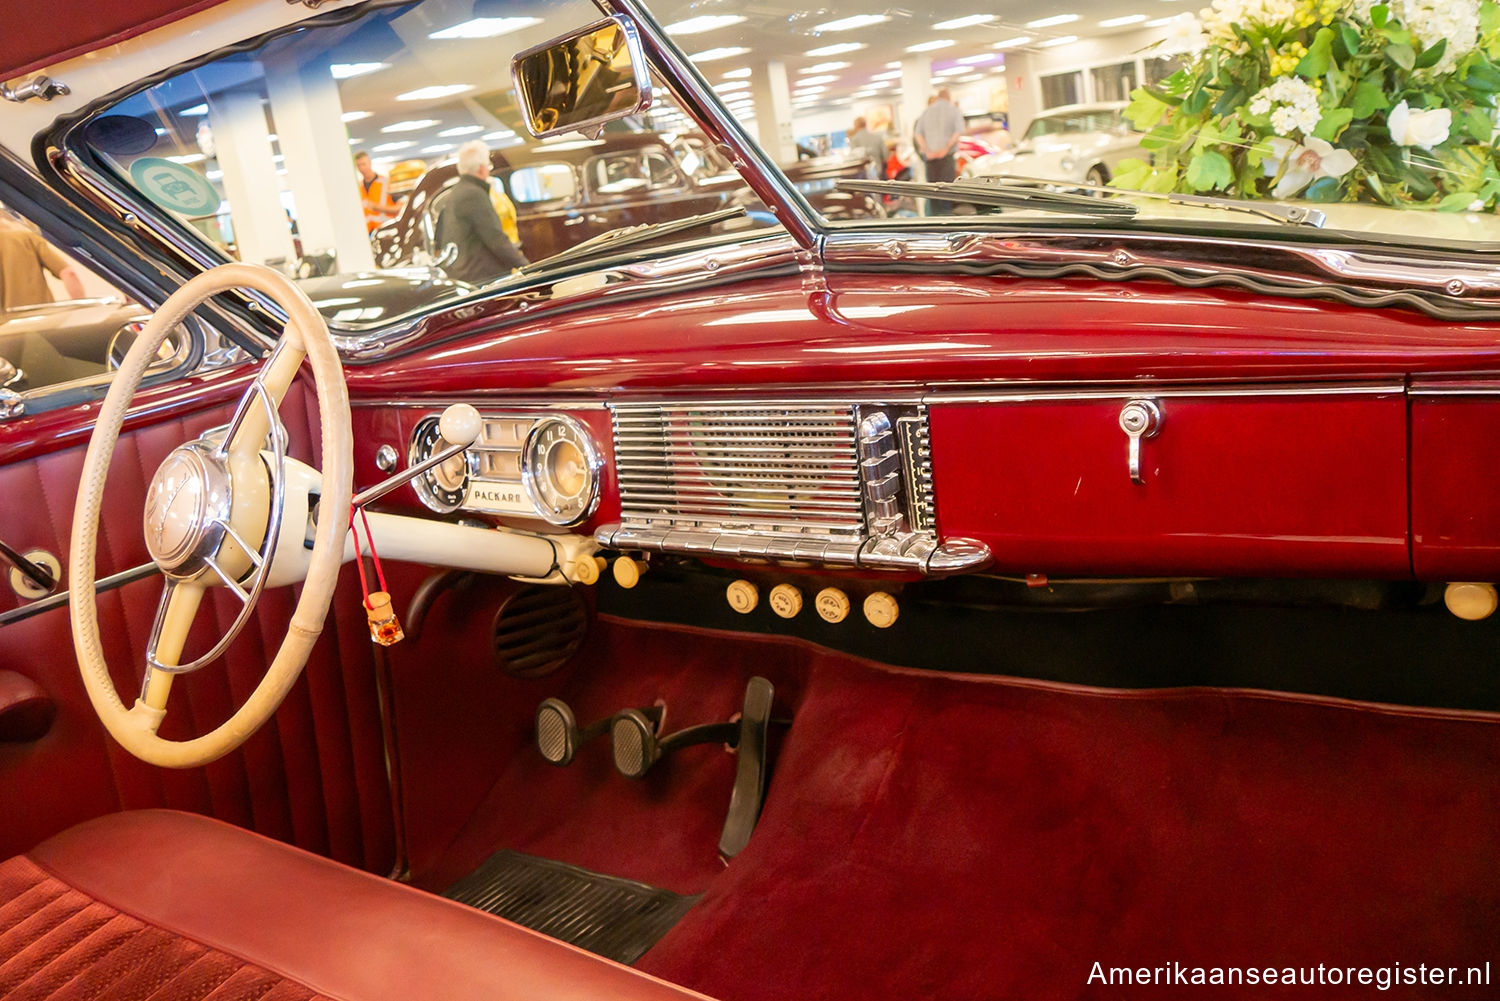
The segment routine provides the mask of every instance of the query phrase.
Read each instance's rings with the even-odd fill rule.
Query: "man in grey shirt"
[[[956,180],[956,151],[958,142],[962,135],[964,123],[963,116],[951,99],[951,92],[944,87],[918,118],[915,125],[915,140],[918,151],[924,158],[926,170],[926,180],[930,182],[950,182]],[[943,214],[952,211],[952,202],[928,199],[928,214]]]
[[[884,176],[885,152],[885,142],[883,138],[869,130],[866,119],[862,117],[856,117],[848,136],[849,147],[854,154],[863,154],[869,162],[867,177],[871,179],[879,179]]]

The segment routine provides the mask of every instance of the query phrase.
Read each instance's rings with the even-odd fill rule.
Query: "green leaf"
[[[1462,116],[1460,128],[1463,133],[1478,142],[1487,144],[1491,141],[1495,125],[1492,110],[1479,107],[1474,107],[1465,112]]]
[[[1131,93],[1132,100],[1124,112],[1124,117],[1130,121],[1138,132],[1147,132],[1157,125],[1171,106],[1145,87],[1140,87]]]
[[[1314,136],[1329,142],[1333,142],[1352,119],[1354,114],[1353,110],[1349,108],[1337,108],[1323,113],[1322,117],[1313,132]]]
[[[1360,36],[1358,30],[1348,23],[1339,24],[1339,38],[1345,54],[1346,59],[1360,52]]]
[[[1260,141],[1248,145],[1244,150],[1244,158],[1247,166],[1258,171],[1266,158],[1273,156],[1274,152],[1270,144],[1264,141]]]
[[[1370,20],[1373,26],[1378,29],[1384,29],[1389,19],[1389,7],[1384,4],[1377,4],[1371,8],[1369,14]]]
[[[1500,92],[1500,69],[1487,59],[1482,59],[1474,62],[1469,67],[1463,78],[1463,83],[1471,88],[1488,93]]]
[[[1409,72],[1414,69],[1415,61],[1415,53],[1409,44],[1401,43],[1392,43],[1386,49],[1386,55],[1389,60],[1400,68]]]
[[[1159,169],[1153,171],[1140,186],[1139,190],[1147,192],[1164,194],[1174,191],[1178,184],[1178,171],[1174,168],[1170,170]]]
[[[1429,47],[1417,56],[1413,64],[1416,69],[1427,69],[1437,64],[1441,59],[1446,49],[1446,39],[1439,39],[1436,43]]]
[[[1175,107],[1181,104],[1182,96],[1193,86],[1197,85],[1195,81],[1190,81],[1181,93],[1167,91],[1159,86],[1145,85],[1139,88],[1171,107]]]
[[[1226,187],[1233,181],[1233,171],[1229,160],[1222,154],[1212,151],[1196,154],[1189,163],[1185,176],[1186,181],[1193,190],[1202,191]]]
[[[1437,207],[1439,211],[1448,212],[1455,212],[1464,211],[1477,199],[1477,193],[1470,191],[1459,191],[1447,195],[1439,202]]]
[[[1182,113],[1189,116],[1198,116],[1208,108],[1212,94],[1207,88],[1200,87],[1192,91],[1184,100],[1180,107]]]
[[[1328,72],[1332,59],[1331,49],[1335,34],[1330,28],[1324,27],[1317,31],[1307,53],[1298,64],[1295,71],[1297,75],[1307,78],[1319,77]]]
[[[1500,6],[1490,0],[1484,0],[1480,6],[1480,30],[1482,35],[1488,35],[1500,29]]]
[[[1342,194],[1342,182],[1339,178],[1325,177],[1316,180],[1303,191],[1301,197],[1316,202],[1333,202],[1339,200]]]
[[[1223,93],[1213,106],[1210,113],[1213,117],[1218,118],[1228,114],[1247,100],[1250,95],[1246,87],[1239,85],[1235,85]]]
[[[1173,124],[1165,124],[1157,126],[1140,138],[1139,142],[1143,149],[1154,152],[1164,150],[1171,146],[1175,146],[1181,140],[1182,132],[1180,126]]]
[[[1198,131],[1192,148],[1194,153],[1198,154],[1206,151],[1212,146],[1222,142],[1224,138],[1223,134],[1217,126],[1210,122],[1204,124]]]
[[[1135,190],[1139,189],[1149,177],[1152,172],[1152,167],[1144,161],[1136,158],[1129,158],[1119,162],[1116,167],[1114,175],[1109,182],[1108,186]]]
[[[1382,80],[1378,78],[1368,78],[1363,80],[1355,87],[1351,100],[1352,118],[1364,119],[1369,118],[1374,112],[1388,108],[1391,104],[1385,93]]]

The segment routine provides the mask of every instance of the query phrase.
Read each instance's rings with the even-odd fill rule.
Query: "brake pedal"
[[[541,703],[536,711],[535,722],[536,743],[539,752],[548,763],[559,766],[565,766],[571,763],[579,747],[585,742],[603,734],[608,728],[610,720],[602,720],[583,729],[579,728],[571,708],[560,699],[548,698]]]

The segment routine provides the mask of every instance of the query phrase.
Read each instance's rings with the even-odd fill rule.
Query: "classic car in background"
[[[1010,149],[972,158],[964,169],[963,176],[974,177],[1001,175],[1080,182],[1098,186],[1108,185],[1121,161],[1146,155],[1140,144],[1141,137],[1124,117],[1125,101],[1086,105],[1071,105],[1047,110],[1034,117],[1020,141]]]
[[[607,131],[597,139],[573,138],[560,142],[494,150],[491,155],[493,176],[515,205],[522,251],[537,262],[594,237],[627,226],[672,221],[727,207],[744,207],[746,216],[716,223],[711,231],[729,232],[775,222],[737,172],[702,137]],[[384,267],[420,260],[440,260],[443,248],[435,247],[435,198],[457,179],[456,166],[448,162],[428,168],[395,219],[371,234],[377,262]],[[791,170],[800,188],[832,218],[863,218],[884,215],[878,201],[869,196],[833,190],[836,178],[860,176],[860,163],[842,156],[800,162]]]
[[[1214,3],[1199,24],[1104,2],[1071,8],[942,0],[921,10],[569,0],[290,4],[279,0],[63,0],[0,33],[0,198],[153,312],[115,371],[38,390],[0,435],[0,997],[507,1001],[540,998],[874,1001],[1174,997],[1497,997],[1500,961],[1500,510],[1492,496],[1500,455],[1500,150],[1493,142],[1500,18],[1486,0],[1449,6]],[[789,173],[797,135],[842,127],[867,104],[911,122],[951,85],[963,111],[1004,98],[1013,122],[1037,115],[1036,142],[1113,128],[1115,110],[1047,112],[1044,98],[1132,90],[1129,120],[1161,147],[1076,192],[1103,157],[1031,183],[998,176],[938,185]],[[476,288],[408,277],[414,300],[370,306],[369,235],[349,149],[426,163],[476,139],[492,144],[533,264]],[[392,261],[431,247],[419,221],[452,167],[431,167],[383,247]],[[348,270],[301,286],[256,263],[286,259],[297,237]],[[833,216],[829,194],[912,200],[926,216]],[[1176,42],[1187,55],[1146,90],[1144,62]],[[172,342],[187,360],[151,370]]]

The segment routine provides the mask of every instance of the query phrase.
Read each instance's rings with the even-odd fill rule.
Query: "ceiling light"
[[[345,112],[341,115],[341,121],[347,123],[364,119],[372,116],[372,113],[367,111],[351,111]]]
[[[953,46],[957,43],[951,39],[937,39],[919,43],[906,47],[905,51],[911,53],[918,53],[937,50]]]
[[[802,74],[810,74],[828,72],[848,68],[851,64],[846,61],[829,61],[806,67],[798,72]]]
[[[203,161],[207,158],[201,153],[194,153],[176,156],[167,157],[168,160],[181,164],[189,164]]]
[[[738,79],[749,78],[752,74],[752,69],[748,67],[744,67],[733,70],[724,72],[721,76],[725,79]]]
[[[797,80],[796,87],[801,88],[804,86],[814,85],[834,82],[839,78],[835,75],[829,74],[822,75],[802,77]]]
[[[333,79],[342,80],[360,76],[387,68],[390,65],[382,62],[363,62],[359,63],[335,63],[330,66],[330,73]]]
[[[401,101],[413,101],[432,100],[455,95],[474,89],[473,85],[463,84],[451,84],[449,85],[432,85],[397,95],[396,100]]]
[[[844,18],[816,25],[813,29],[814,32],[833,32],[856,29],[883,23],[890,20],[889,16],[881,14],[864,14]]]
[[[182,109],[178,114],[183,117],[193,117],[207,115],[208,109],[206,103]]]
[[[372,148],[372,152],[390,152],[410,148],[417,144],[413,141],[399,141],[377,145]]]
[[[1055,26],[1073,22],[1079,20],[1080,16],[1076,14],[1061,14],[1027,22],[1025,26],[1029,28],[1037,29]]]
[[[707,62],[741,55],[750,51],[747,47],[718,47],[702,51],[688,57],[695,62]]]
[[[870,78],[874,81],[892,81],[899,80],[903,74],[901,70],[895,70],[877,74]]]
[[[865,48],[864,43],[838,43],[809,50],[804,54],[813,57],[821,57],[847,54]]]
[[[885,64],[885,68],[893,70],[900,69],[902,65],[900,61],[890,61]]]
[[[742,81],[733,81],[735,82],[722,83],[714,88],[716,92],[722,94],[750,89],[750,83]]]
[[[438,119],[422,119],[420,120],[405,120],[381,128],[381,133],[397,133],[422,130],[441,123]]]
[[[992,47],[997,50],[1002,50],[1014,47],[1025,45],[1033,41],[1032,36],[1018,36],[995,43]]]
[[[959,78],[953,82],[960,83],[966,83],[978,81],[984,79],[984,74],[981,73],[971,74],[971,75]]]
[[[348,145],[355,146],[361,144],[364,140],[360,138],[352,137],[348,139]]]
[[[986,23],[994,20],[994,15],[986,14],[976,14],[945,21],[932,25],[937,30],[955,30]]]
[[[698,34],[744,22],[746,17],[739,15],[700,15],[666,26],[665,30],[670,34],[685,35]]]
[[[1074,35],[1069,35],[1051,39],[1038,43],[1038,47],[1045,48],[1057,47],[1078,41],[1078,36]]]
[[[541,23],[541,19],[533,17],[480,17],[428,34],[430,39],[440,40],[493,38]]]
[[[1147,20],[1147,15],[1143,14],[1136,14],[1099,21],[1100,27],[1110,28],[1123,26],[1143,22]]]
[[[793,97],[805,97],[820,94],[827,92],[828,88],[824,86],[802,87],[793,92]]]
[[[981,54],[959,58],[956,62],[966,65],[974,65],[988,62],[1003,58],[1003,57],[996,53],[983,53]]]
[[[421,152],[425,154],[434,154],[446,152],[453,149],[453,144],[438,144],[423,148]]]
[[[468,135],[484,131],[483,126],[477,125],[466,125],[452,128],[439,132],[437,136],[447,138]]]
[[[949,77],[969,72],[968,66],[952,66],[934,72],[934,77]]]
[[[515,137],[514,131],[501,129],[487,133],[481,137],[482,140],[491,141],[510,139]]]

